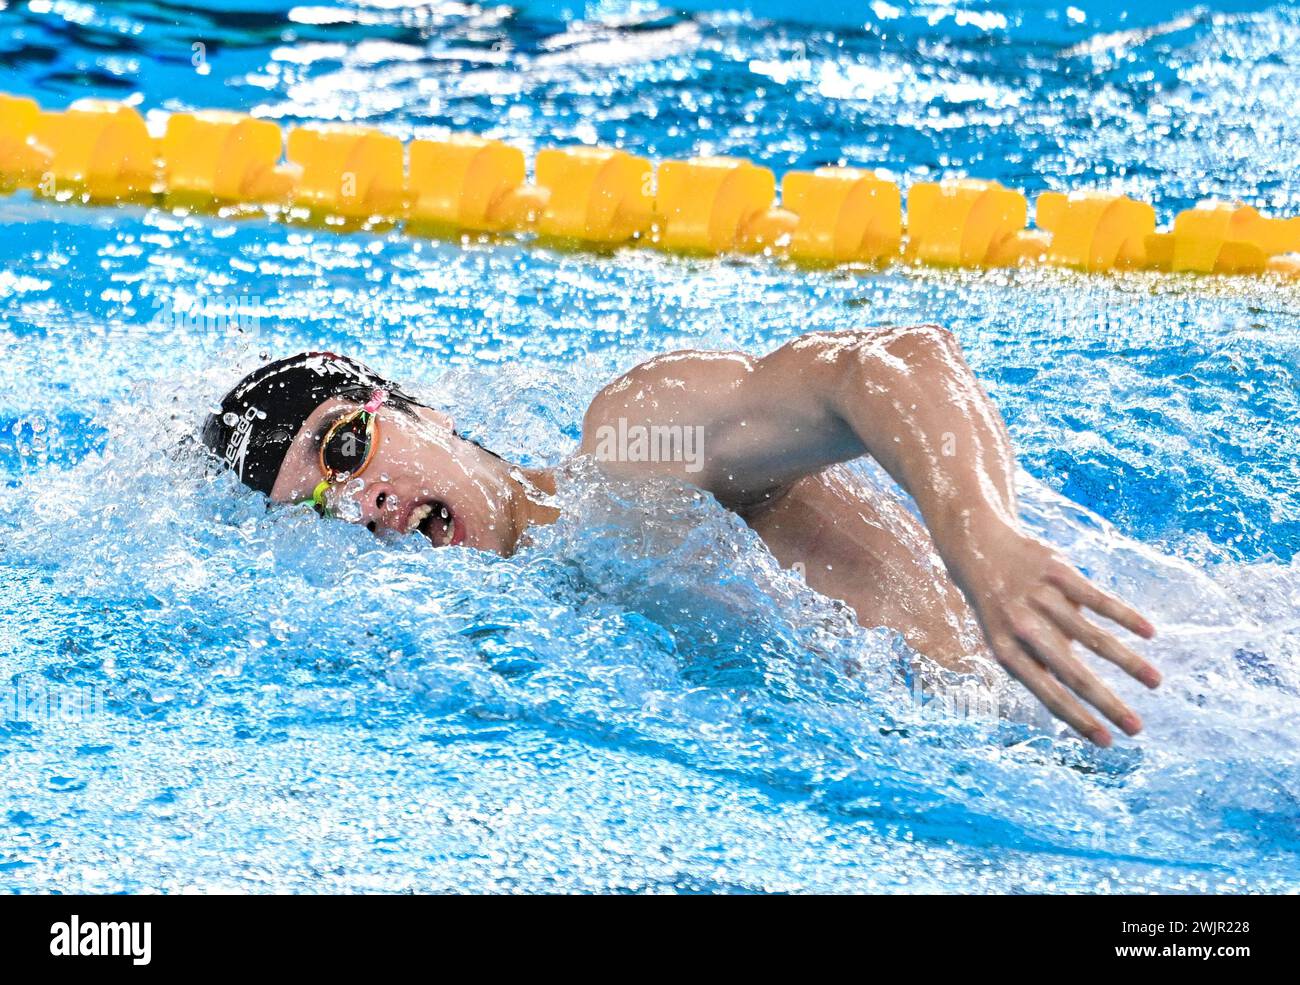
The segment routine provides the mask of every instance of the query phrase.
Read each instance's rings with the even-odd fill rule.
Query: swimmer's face
[[[359,477],[332,482],[325,498],[331,515],[366,525],[371,531],[424,535],[435,547],[462,544],[503,554],[513,552],[521,531],[518,485],[510,476],[511,465],[456,434],[450,417],[428,408],[413,406],[410,413],[386,403],[377,411],[374,452]],[[319,406],[301,427],[280,467],[270,498],[278,502],[308,501],[323,478],[320,462],[320,446],[332,424],[361,406],[356,402],[334,397]]]

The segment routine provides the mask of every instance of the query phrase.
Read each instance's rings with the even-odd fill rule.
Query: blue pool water
[[[0,200],[0,574],[0,886],[12,891],[929,891],[1300,891],[1300,633],[1299,290],[1264,281],[1026,272],[795,272],[765,259],[685,260],[631,250],[598,257],[517,244],[458,244],[117,209],[53,207],[21,195]],[[0,9],[0,87],[56,107],[87,93],[139,101],[142,112],[222,105],[281,120],[360,119],[406,137],[466,128],[523,145],[603,141],[655,156],[737,152],[781,171],[839,161],[890,167],[906,180],[962,172],[1036,190],[1113,184],[1153,201],[1162,219],[1210,193],[1300,214],[1300,14],[1285,5],[1156,3],[1126,17],[1118,4],[1029,2],[825,4],[756,0],[741,14],[694,0],[675,13],[624,2],[507,7],[233,4],[221,15],[144,2],[95,5],[54,0]],[[689,490],[619,488],[575,462],[563,487],[565,519],[515,559],[380,543],[363,530],[282,509],[197,470],[180,443],[232,380],[267,356],[323,346],[354,354],[455,411],[469,433],[528,464],[565,462],[588,398],[623,367],[669,346],[771,348],[805,330],[926,321],[950,324],[1006,417],[1022,456],[1021,494],[1028,526],[1153,616],[1163,633],[1148,649],[1167,677],[1156,694],[1115,678],[1148,727],[1106,752],[1082,747],[1007,687],[1000,718],[943,713],[898,672],[907,650],[890,631],[860,627],[776,565],[740,522]],[[865,464],[856,470],[889,497],[891,487]]]

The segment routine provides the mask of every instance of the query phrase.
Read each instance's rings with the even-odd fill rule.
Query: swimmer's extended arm
[[[1075,640],[1153,688],[1160,680],[1154,667],[1081,614],[1085,607],[1148,639],[1155,629],[1132,608],[1097,588],[1048,546],[1020,529],[1013,493],[1014,458],[1003,422],[968,367],[952,334],[932,325],[917,328],[809,334],[758,360],[739,353],[682,352],[656,358],[628,373],[602,392],[588,412],[585,442],[589,443],[595,421],[612,422],[622,416],[635,423],[700,428],[704,455],[697,474],[683,476],[742,513],[777,498],[797,480],[839,462],[870,453],[916,501],[942,559],[975,612],[995,658],[1054,713],[1092,741],[1107,746],[1111,735],[1082,702],[1087,702],[1130,735],[1141,728],[1140,720],[1071,651]]]

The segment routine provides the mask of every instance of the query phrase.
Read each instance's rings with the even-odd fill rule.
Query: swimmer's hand
[[[1076,642],[1153,689],[1162,680],[1157,669],[1084,614],[1087,609],[1148,640],[1156,634],[1153,625],[1129,605],[1097,587],[1047,545],[1008,526],[997,524],[985,528],[950,568],[974,610],[996,660],[1056,716],[1102,748],[1111,745],[1111,734],[1085,705],[1090,705],[1130,736],[1141,730],[1141,719],[1106,686],[1072,650]]]

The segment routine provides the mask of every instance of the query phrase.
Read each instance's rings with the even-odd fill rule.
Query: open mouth
[[[425,536],[434,547],[452,546],[461,542],[464,536],[463,525],[459,523],[452,509],[441,501],[433,500],[417,506],[412,512],[408,520],[407,529],[408,533],[417,531]]]

